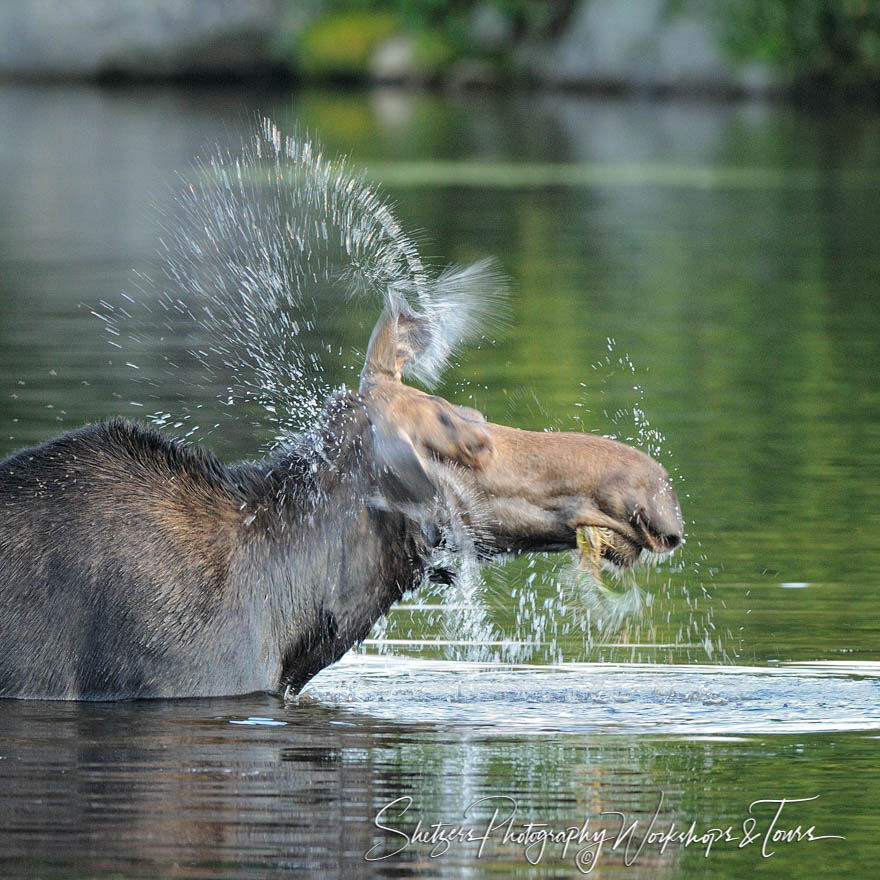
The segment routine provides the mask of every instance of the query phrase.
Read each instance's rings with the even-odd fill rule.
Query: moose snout
[[[667,488],[658,503],[647,505],[637,505],[630,517],[630,521],[649,550],[656,553],[665,554],[675,549],[682,543],[684,526],[679,507],[671,488]]]
[[[654,552],[666,553],[670,552],[680,545],[682,540],[682,536],[680,532],[667,532],[662,534],[656,535],[646,532],[644,535],[646,542]]]

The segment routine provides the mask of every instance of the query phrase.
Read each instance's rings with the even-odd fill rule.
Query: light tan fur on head
[[[403,438],[423,457],[434,457],[447,462],[454,462],[469,468],[480,468],[491,454],[492,441],[483,416],[475,410],[456,406],[441,398],[403,384],[401,377],[405,368],[418,359],[430,337],[425,325],[427,318],[412,311],[401,304],[386,307],[372,334],[361,378],[360,391],[365,399],[372,422],[391,435]]]
[[[490,542],[494,551],[558,550],[576,546],[577,529],[586,525],[608,529],[613,536],[601,552],[610,563],[625,567],[634,563],[643,551],[664,555],[682,541],[683,524],[671,481],[665,470],[647,454],[618,442],[592,434],[528,432],[488,422],[480,413],[403,384],[401,376],[429,342],[428,316],[391,304],[386,309],[372,335],[361,377],[360,391],[373,426],[380,472],[395,476],[392,489],[406,500],[423,503],[440,491],[435,477],[437,466],[457,466],[473,491],[481,497],[489,522]]]

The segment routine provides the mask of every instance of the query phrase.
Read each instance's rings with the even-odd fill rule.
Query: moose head
[[[578,537],[586,534],[600,564],[618,570],[632,567],[640,559],[667,555],[683,541],[683,521],[669,473],[649,455],[615,440],[588,433],[526,431],[490,422],[481,413],[402,383],[402,375],[430,344],[431,330],[425,317],[409,308],[406,302],[391,300],[373,331],[360,380],[360,391],[372,425],[380,483],[390,502],[416,515],[429,509],[431,500],[454,485],[471,500],[463,514],[475,530],[483,553],[498,554],[573,549],[581,544]]]

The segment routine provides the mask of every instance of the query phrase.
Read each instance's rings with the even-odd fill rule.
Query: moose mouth
[[[579,553],[578,564],[580,568],[592,572],[598,579],[602,569],[610,569],[615,572],[620,572],[634,568],[639,563],[653,565],[673,551],[671,547],[666,546],[655,540],[646,540],[644,543],[607,526],[581,525],[576,530],[576,542]]]

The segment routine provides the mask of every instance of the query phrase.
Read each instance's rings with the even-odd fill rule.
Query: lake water
[[[143,305],[133,272],[156,273],[157,217],[170,217],[175,174],[212,145],[236,146],[257,111],[310,132],[382,181],[405,228],[424,231],[423,253],[443,264],[496,256],[511,280],[511,321],[493,340],[464,355],[439,392],[516,426],[597,430],[652,447],[677,480],[688,541],[672,561],[639,578],[654,599],[648,616],[602,638],[586,638],[582,606],[560,587],[564,560],[531,556],[489,571],[476,596],[435,593],[406,598],[359,651],[317,677],[295,704],[264,696],[238,699],[100,705],[5,702],[0,711],[0,872],[5,876],[260,877],[319,870],[327,876],[570,877],[595,863],[595,876],[860,876],[879,859],[880,738],[880,296],[880,116],[863,109],[821,114],[770,105],[584,100],[570,96],[441,98],[397,92],[347,93],[3,86],[0,106],[0,455],[101,416],[187,411],[180,428],[229,459],[258,454],[273,434],[260,412],[223,410],[210,383],[162,367],[164,355],[186,352],[192,327],[156,328],[145,309],[133,310],[133,335],[114,349],[94,314],[126,292]],[[501,825],[515,801],[514,833],[526,822],[608,831],[608,841],[527,847]],[[369,334],[369,312],[341,308],[329,314],[314,343],[362,350]],[[409,838],[418,822],[451,824],[487,841],[450,842],[446,851]],[[773,830],[814,827],[813,840],[764,839],[778,804],[781,799],[811,799],[785,805]],[[639,843],[673,825],[700,840]],[[347,371],[331,363],[327,381],[352,381]],[[615,833],[639,823],[614,849]]]

